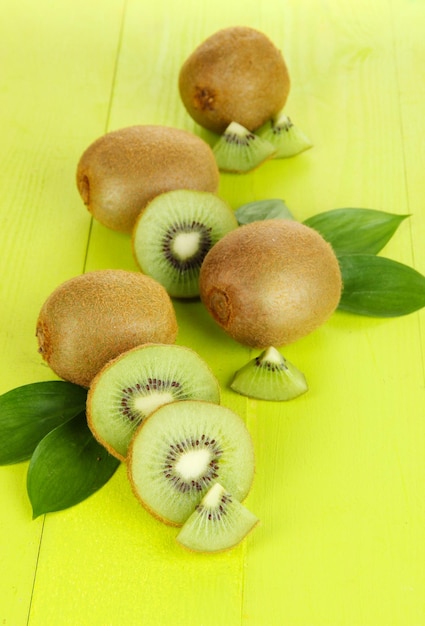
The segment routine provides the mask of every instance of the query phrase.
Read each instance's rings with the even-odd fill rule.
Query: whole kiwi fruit
[[[235,26],[220,30],[208,38],[195,49],[182,65],[179,75],[179,90],[182,101],[189,115],[200,125],[217,133],[222,133],[231,122],[237,122],[252,132],[279,112],[286,102],[290,87],[290,80],[288,70],[282,54],[265,34],[253,28],[241,26]]]
[[[192,189],[216,193],[219,185],[219,171],[211,148],[204,140],[185,130],[159,125],[136,125],[109,132],[96,140],[84,151],[78,163],[76,177],[78,190],[87,208],[100,223],[114,230],[130,233],[138,216],[150,200],[161,193],[176,189]]]
[[[88,388],[93,378],[107,362],[133,347],[151,342],[170,344],[175,342],[178,330],[175,312],[171,300],[166,291],[157,281],[141,273],[122,270],[97,270],[71,278],[60,285],[51,293],[42,306],[36,325],[36,334],[40,353],[49,366],[60,378]]]
[[[262,348],[289,344],[314,331],[329,318],[338,305],[342,287],[341,274],[338,261],[332,248],[317,231],[294,220],[286,219],[270,219],[246,224],[227,234],[213,246],[204,259],[200,272],[200,296],[207,309],[220,326],[238,342],[253,347]]]

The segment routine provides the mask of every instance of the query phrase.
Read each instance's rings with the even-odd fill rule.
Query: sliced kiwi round
[[[224,132],[213,147],[213,152],[216,159],[219,170],[224,171],[238,173],[246,173],[256,168],[265,161],[273,157],[276,152],[276,148],[268,141],[258,136],[237,122],[231,122]]]
[[[304,393],[309,389],[304,375],[274,347],[269,347],[256,357],[248,362],[236,372],[230,385],[232,389],[238,393],[252,398],[276,401],[284,401],[292,399]]]
[[[134,257],[142,272],[154,278],[165,287],[170,296],[184,298],[191,298],[199,295],[199,272],[203,259],[212,246],[227,233],[237,228],[238,223],[231,207],[214,193],[190,190],[175,190],[159,195],[153,199],[139,217],[135,226],[132,239]]]
[[[187,520],[210,487],[218,481],[241,502],[247,495],[252,483],[254,472],[254,453],[251,437],[241,417],[224,406],[203,401],[189,400],[164,405],[150,415],[136,432],[129,449],[128,462],[128,473],[135,495],[152,514],[166,523],[179,526]]]
[[[274,158],[288,158],[296,155],[312,147],[312,143],[305,133],[297,126],[293,122],[287,115],[281,112],[276,118],[272,119],[260,129],[257,131],[259,136],[269,142],[275,147],[276,151]]]
[[[126,459],[129,444],[135,430],[146,417],[161,405],[172,402],[191,399],[200,399],[214,403],[220,403],[220,391],[218,382],[207,364],[196,352],[186,347],[177,345],[146,344],[127,351],[107,364],[94,379],[88,393],[87,402],[87,417],[89,426],[95,437],[111,454],[122,460]]]
[[[242,541],[245,537],[259,522],[258,518],[242,504],[218,482],[210,488],[194,511],[182,527],[177,536],[177,541],[189,550],[200,552],[215,552],[222,551],[232,548]]]

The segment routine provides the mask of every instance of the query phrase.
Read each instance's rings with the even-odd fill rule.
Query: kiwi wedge
[[[240,394],[253,398],[274,401],[286,401],[297,397],[307,391],[308,387],[304,374],[300,371],[290,362],[274,347],[269,347],[256,357],[248,362],[236,372],[230,385],[233,390]]]
[[[289,95],[290,81],[288,70],[281,52],[265,34],[255,29],[244,26],[234,26],[219,30],[206,39],[187,58],[181,68],[179,75],[179,88],[181,99],[188,113],[200,125],[217,133],[222,133],[233,119],[253,132],[282,109]]]
[[[276,148],[268,141],[260,137],[247,129],[237,122],[231,122],[214,146],[213,151],[219,170],[227,172],[240,173],[246,173],[256,168],[265,161],[273,157],[276,152]]]
[[[136,431],[130,446],[127,465],[129,478],[136,496],[149,512],[162,521],[171,525],[180,526],[187,520],[210,487],[218,481],[241,502],[248,493],[252,483],[254,472],[254,455],[251,437],[241,417],[225,406],[198,400],[188,400],[164,405],[151,414]]]
[[[63,379],[85,387],[89,386],[93,378],[107,362],[127,350],[141,344],[151,342],[170,344],[175,342],[178,330],[176,316],[172,302],[164,287],[152,278],[136,271],[116,270],[96,270],[71,278],[55,288],[42,305],[36,324],[36,333],[39,353],[57,375]]]
[[[121,460],[126,460],[129,445],[134,432],[147,416],[159,407],[167,403],[191,399],[199,399],[216,403],[220,403],[220,391],[218,382],[205,361],[194,351],[186,347],[175,345],[145,344],[126,352],[107,364],[94,379],[88,393],[87,402],[87,416],[88,424],[95,438],[113,455]]]
[[[208,252],[201,267],[200,276],[200,298],[213,318],[235,341],[252,347],[264,349],[270,346],[280,347],[292,343],[317,329],[328,320],[337,307],[341,296],[342,278],[338,260],[333,249],[317,231],[295,220],[275,218],[246,224],[227,234]]]
[[[207,492],[180,530],[176,538],[178,542],[191,551],[204,552],[219,552],[232,548],[242,541],[251,530],[256,526],[259,521],[255,515],[229,493],[218,481]]]
[[[139,214],[150,200],[160,193],[175,189],[194,189],[217,192],[219,184],[219,172],[210,146],[201,138],[185,130],[161,125],[135,125],[110,132],[97,139],[86,148],[79,161],[76,176],[78,189],[84,203],[95,218],[105,226],[114,230],[130,233]]]
[[[237,228],[238,224],[233,211],[227,203],[211,192],[188,190],[174,190],[159,195],[151,201],[139,217],[133,230],[132,243],[134,257],[142,272],[152,277],[164,286],[169,295],[180,298],[191,298],[199,296],[199,273],[202,262],[209,249],[228,232]]]
[[[275,147],[276,151],[274,158],[288,158],[296,155],[312,147],[311,141],[299,127],[295,125],[287,115],[281,112],[277,117],[271,120],[258,131],[258,135],[269,142]]]

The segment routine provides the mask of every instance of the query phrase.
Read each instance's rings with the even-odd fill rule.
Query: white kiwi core
[[[199,249],[200,243],[200,232],[180,232],[175,238],[173,242],[172,248],[174,253],[179,259],[184,260],[188,259],[192,257],[196,254]]]
[[[284,361],[283,357],[281,355],[278,350],[277,350],[273,347],[268,347],[264,352],[262,356],[262,360],[268,361],[269,363],[279,365],[283,363]]]
[[[202,500],[202,503],[205,507],[214,508],[218,507],[221,499],[226,490],[218,483],[215,483],[211,488],[206,494]]]
[[[175,399],[172,393],[168,392],[152,392],[146,396],[138,396],[134,401],[134,408],[138,411],[145,415],[148,415],[158,408],[163,405],[174,401]]]
[[[188,480],[195,479],[201,476],[205,473],[212,458],[210,451],[202,449],[200,450],[190,450],[181,456],[175,466],[175,471],[180,474],[184,480]]]

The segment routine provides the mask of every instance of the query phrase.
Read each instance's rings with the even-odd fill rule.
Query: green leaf
[[[19,462],[29,459],[38,443],[42,440],[44,436],[54,428],[79,414],[85,407],[86,402],[87,390],[74,384],[63,381],[48,381],[29,384],[14,389],[0,396],[0,464],[10,464]]]
[[[43,438],[35,450],[29,465],[27,477],[27,491],[32,505],[34,518],[46,513],[65,509],[75,505],[90,496],[104,485],[111,477],[121,462],[108,453],[94,438],[87,425],[85,413],[82,413],[75,418],[56,428]]]
[[[341,255],[339,259],[343,283],[343,292],[338,308],[342,310],[357,314],[376,317],[395,317],[405,315],[420,309],[425,306],[425,276],[408,266],[386,258],[367,254],[355,254],[353,255]]]
[[[286,219],[294,219],[290,211],[284,202],[279,199],[268,199],[264,200],[247,203],[235,210],[235,215],[237,220],[240,225],[247,224],[254,221],[279,218]]]
[[[396,215],[381,211],[371,209],[349,208],[331,210],[317,214],[305,220],[304,224],[317,230],[328,243],[330,243],[337,254],[346,253],[362,253],[375,254],[379,252],[391,238],[400,224],[409,215]]]

